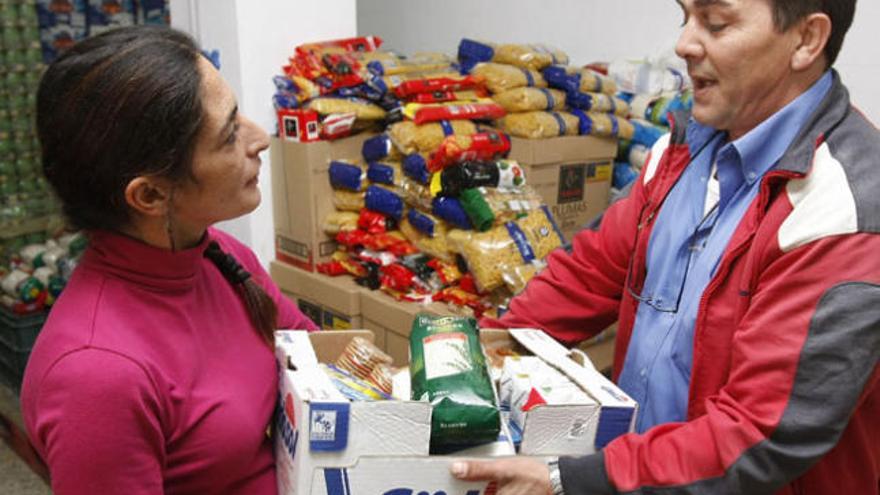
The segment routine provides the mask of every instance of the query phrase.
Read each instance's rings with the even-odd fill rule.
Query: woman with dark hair
[[[232,91],[187,35],[164,27],[134,27],[112,31],[77,44],[47,69],[38,92],[37,124],[46,176],[61,199],[70,223],[89,232],[90,244],[63,295],[59,298],[31,354],[22,389],[22,410],[31,442],[48,465],[55,494],[224,493],[268,494],[276,492],[274,462],[268,434],[277,396],[277,373],[271,345],[274,328],[317,329],[279,291],[248,248],[210,225],[251,212],[259,203],[259,153],[268,147],[268,134],[240,114]]]

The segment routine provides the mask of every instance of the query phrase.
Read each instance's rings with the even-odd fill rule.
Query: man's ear
[[[138,176],[130,181],[125,189],[125,198],[127,205],[135,211],[144,215],[151,216],[165,216],[169,210],[171,199],[171,188],[172,184],[169,180],[152,176]]]
[[[793,29],[798,29],[800,35],[800,39],[791,58],[791,68],[795,71],[802,71],[811,67],[818,60],[824,60],[824,50],[830,36],[832,27],[830,18],[825,13],[812,13],[805,18]]]

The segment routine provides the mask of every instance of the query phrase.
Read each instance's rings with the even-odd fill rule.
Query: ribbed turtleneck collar
[[[164,291],[182,291],[191,288],[200,272],[203,261],[203,254],[212,237],[212,232],[210,228],[198,245],[190,249],[174,251],[153,246],[124,235],[107,231],[91,231],[89,235],[89,247],[83,257],[83,266],[154,289]]]

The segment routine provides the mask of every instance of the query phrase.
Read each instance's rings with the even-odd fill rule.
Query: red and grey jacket
[[[611,493],[878,494],[880,485],[880,239],[880,132],[850,105],[848,93],[835,72],[833,87],[775,167],[763,177],[759,194],[745,213],[701,299],[694,329],[693,361],[686,422],[659,425],[643,433],[620,436],[595,455],[559,461],[566,495]],[[628,197],[610,206],[597,230],[584,230],[575,237],[571,254],[558,249],[550,256],[548,267],[510,304],[510,311],[499,320],[485,320],[482,326],[543,328],[560,341],[571,344],[586,339],[618,319],[613,378],[618,378],[627,351],[638,303],[631,293],[638,294],[645,279],[648,240],[662,202],[691,160],[685,125],[674,125],[671,133],[660,140]]]

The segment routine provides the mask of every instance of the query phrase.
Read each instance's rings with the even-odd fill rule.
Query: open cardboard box
[[[416,493],[437,493],[481,495],[492,491],[486,482],[464,482],[451,477],[448,467],[454,456],[429,456],[431,425],[431,405],[420,401],[348,401],[318,366],[318,362],[334,362],[354,335],[372,339],[372,333],[364,330],[341,330],[329,332],[280,331],[276,333],[276,357],[279,363],[281,410],[277,416],[276,457],[279,495],[322,495],[410,495]],[[565,373],[595,399],[595,404],[571,406],[538,406],[528,412],[520,454],[526,455],[581,455],[590,453],[612,438],[632,430],[638,405],[613,384],[595,370],[583,354],[575,355],[538,329],[481,330],[481,340],[485,347],[509,347],[524,353],[535,354]]]

